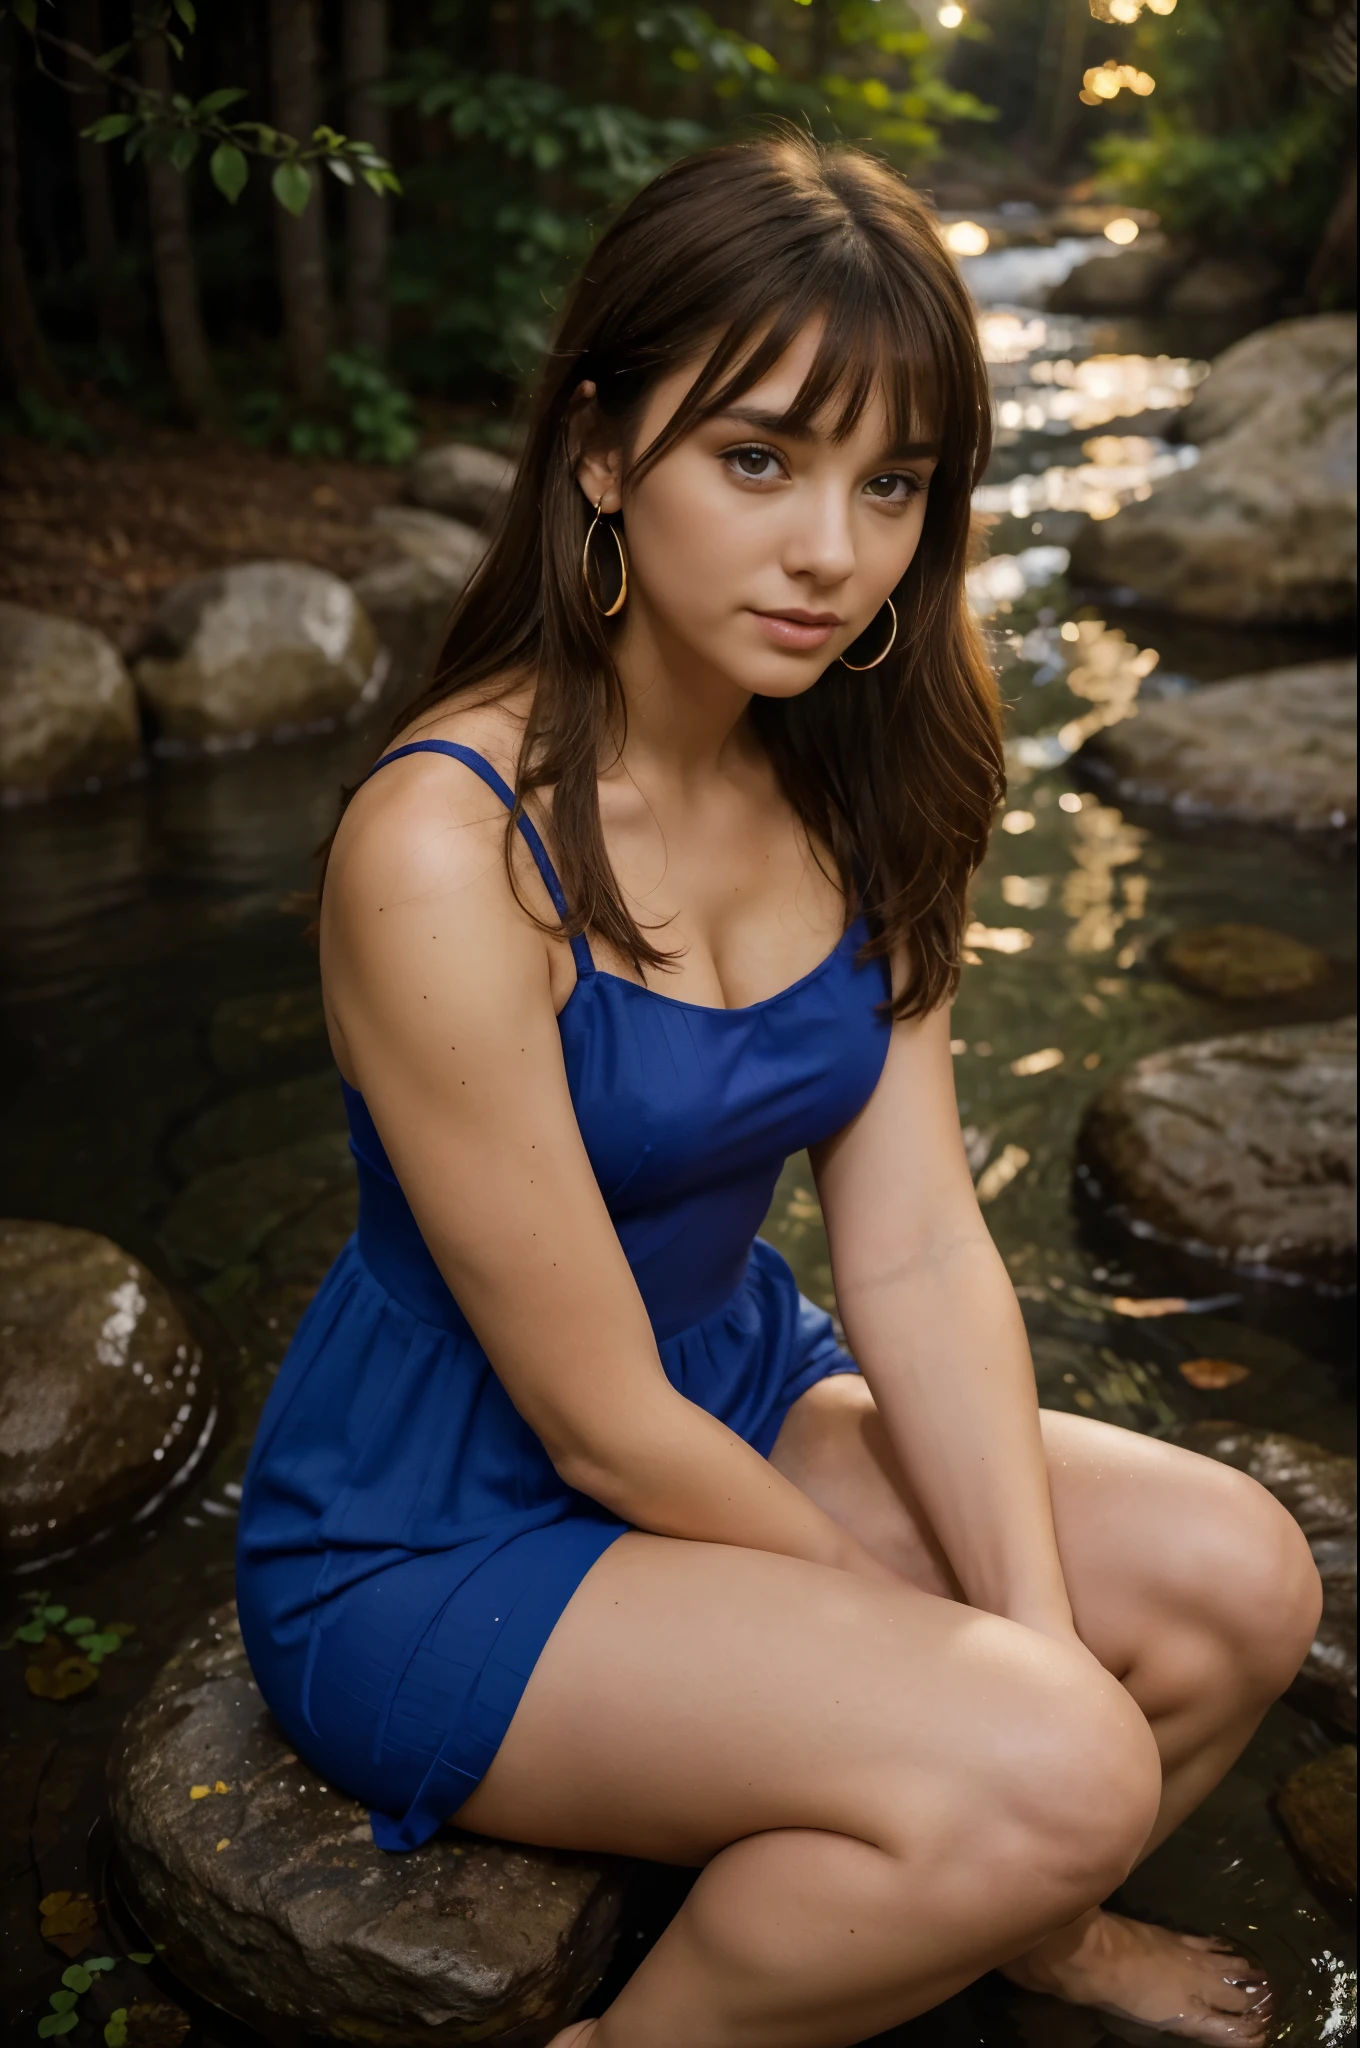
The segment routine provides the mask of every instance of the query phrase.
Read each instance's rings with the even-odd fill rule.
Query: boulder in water
[[[188,1184],[174,1200],[161,1223],[160,1238],[170,1256],[182,1270],[216,1272],[249,1260],[275,1230],[308,1212],[324,1197],[353,1183],[354,1166],[346,1135],[338,1130],[299,1140],[291,1145],[214,1168]]]
[[[1356,1615],[1356,1538],[1357,1466],[1355,1458],[1335,1454],[1291,1435],[1224,1422],[1207,1421],[1184,1426],[1177,1437],[1187,1448],[1235,1467],[1263,1484],[1296,1519],[1308,1540],[1323,1583],[1324,1605],[1318,1633],[1290,1696],[1304,1709],[1353,1736],[1356,1730],[1357,1676]]]
[[[212,1374],[166,1289],[142,1264],[102,1235],[47,1222],[0,1221],[0,1324],[6,1336],[0,1355],[0,1549],[11,1563],[58,1553],[121,1522],[149,1514],[160,1497],[188,1477],[209,1442],[217,1409]]]
[[[1322,985],[1330,978],[1331,966],[1326,954],[1289,936],[1257,925],[1225,923],[1178,932],[1166,946],[1164,958],[1168,969],[1178,981],[1199,992],[1227,1001],[1254,1001],[1302,993]]]
[[[93,788],[108,777],[125,773],[141,759],[140,721],[131,679],[114,645],[101,633],[73,621],[9,603],[0,603],[0,800],[14,802],[35,799],[73,789]]]
[[[1048,310],[1066,313],[1135,312],[1157,305],[1179,266],[1163,236],[1141,236],[1138,246],[1094,255],[1078,265],[1049,293]]]
[[[375,700],[385,672],[373,626],[348,583],[311,565],[284,561],[263,561],[239,565],[191,579],[168,593],[154,617],[133,673],[166,741],[210,748],[244,743],[264,735],[282,736],[329,725]]]
[[[1204,445],[1235,430],[1246,419],[1271,404],[1285,389],[1310,398],[1322,394],[1336,375],[1354,367],[1357,359],[1357,321],[1355,313],[1337,313],[1290,319],[1262,328],[1233,344],[1215,359],[1209,376],[1198,386],[1190,404],[1180,416],[1182,438]]]
[[[388,1856],[375,1847],[365,1809],[324,1783],[292,1752],[254,1686],[233,1609],[210,1615],[170,1660],[125,1724],[110,1760],[111,1805],[120,1882],[170,1971],[274,2040],[314,2037],[362,2042],[369,2048],[448,2048],[490,2042],[537,2048],[571,2019],[603,1976],[616,1937],[622,1890],[619,1868],[608,1859],[508,1845],[448,1829],[417,1851]]]
[[[1081,765],[1124,803],[1168,806],[1187,819],[1235,822],[1309,832],[1352,833],[1356,818],[1356,664],[1353,657],[1270,671],[1141,704],[1134,715],[1095,734],[1080,752]]]
[[[1282,282],[1280,271],[1263,256],[1248,252],[1241,255],[1200,258],[1172,284],[1164,299],[1167,312],[1194,317],[1253,314],[1266,305],[1280,289]]]
[[[1356,1248],[1356,1021],[1352,1019],[1251,1032],[1176,1047],[1145,1057],[1109,1085],[1089,1107],[1081,1130],[1084,1170],[1097,1195],[1114,1204],[1136,1235],[1170,1242],[1254,1276],[1341,1292],[1354,1285]]]
[[[1344,1745],[1304,1765],[1292,1774],[1276,1799],[1280,1818],[1301,1857],[1322,1884],[1355,1897],[1357,1885],[1357,1753],[1354,1745]]]
[[[1356,328],[1350,317],[1348,353],[1342,358],[1332,326],[1314,359],[1327,367],[1314,379],[1295,365],[1293,333],[1270,345],[1234,365],[1232,349],[1222,358],[1232,398],[1221,404],[1214,395],[1218,364],[1188,410],[1186,433],[1203,436],[1210,422],[1219,425],[1197,466],[1177,472],[1107,520],[1092,523],[1075,544],[1073,579],[1127,590],[1139,601],[1191,616],[1235,622],[1335,622],[1354,616],[1356,596]],[[1247,397],[1260,389],[1261,399],[1243,412]]]
[[[209,1107],[173,1140],[169,1148],[170,1163],[178,1176],[190,1180],[210,1170],[305,1139],[345,1130],[346,1122],[339,1078],[332,1068],[294,1080],[245,1090]]]
[[[482,446],[453,442],[429,448],[416,457],[409,474],[406,494],[418,506],[473,525],[488,524],[499,515],[508,497],[515,473],[515,465],[507,456]]]

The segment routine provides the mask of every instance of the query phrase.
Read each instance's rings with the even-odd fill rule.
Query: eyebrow
[[[807,442],[815,437],[810,424],[794,422],[789,415],[770,412],[754,407],[734,405],[711,417],[716,421],[729,421],[747,426],[761,432]],[[940,444],[936,441],[919,441],[901,444],[885,452],[883,459],[890,461],[939,456]]]

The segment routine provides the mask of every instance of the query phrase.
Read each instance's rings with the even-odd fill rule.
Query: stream
[[[968,259],[998,400],[998,447],[978,504],[993,521],[993,559],[973,577],[1009,702],[1010,798],[977,887],[954,1041],[959,1097],[973,1168],[1028,1321],[1044,1403],[1158,1433],[1210,1415],[1285,1429],[1339,1451],[1354,1448],[1353,1354],[1338,1310],[1301,1294],[1288,1302],[1133,1251],[1073,1205],[1073,1150],[1083,1108],[1109,1077],[1151,1050],[1229,1030],[1347,1014],[1355,1008],[1354,867],[1314,846],[1241,830],[1211,832],[1119,812],[1084,784],[1071,756],[1086,731],[1135,699],[1336,651],[1336,639],[1215,628],[1091,603],[1063,575],[1075,525],[1145,491],[1196,453],[1169,436],[1209,357],[1234,336],[1216,325],[1048,316],[1037,303],[1082,243]],[[206,1157],[239,1158],[281,1141],[251,1130],[246,1085],[318,1073],[327,1061],[314,1019],[315,958],[304,938],[311,853],[333,823],[336,791],[372,758],[374,732],[352,732],[208,760],[159,763],[144,781],[0,815],[0,1070],[6,1078],[0,1212],[103,1231],[169,1281],[218,1365],[225,1411],[203,1463],[157,1519],[20,1578],[93,1615],[126,1615],[137,1634],[89,1692],[60,1704],[28,1696],[14,1652],[0,1656],[6,1715],[0,1928],[6,2010],[27,2042],[61,1967],[39,1936],[37,1900],[59,1887],[101,1894],[109,1851],[102,1766],[111,1732],[188,1624],[231,1590],[235,1505],[255,1418],[302,1304],[335,1247],[302,1216],[288,1266],[250,1243],[187,1251],[181,1189]],[[1231,1937],[1281,1977],[1280,2044],[1332,2048],[1354,2038],[1355,1946],[1352,1929],[1307,1882],[1271,1811],[1270,1798],[1297,1765],[1332,1746],[1319,1725],[1281,1704],[1217,1793],[1124,1887],[1122,1902],[1143,1917]],[[1233,919],[1271,926],[1328,952],[1333,978],[1310,997],[1230,1005],[1186,992],[1161,970],[1161,946],[1175,929]],[[879,2048],[1098,2048],[1116,2038],[1098,2018],[986,1981],[932,2014],[881,2037]],[[832,1307],[826,1246],[806,1158],[787,1166],[766,1229],[809,1295]],[[279,1017],[296,991],[302,1024],[248,1083],[223,1071],[223,1022],[246,995]],[[190,2048],[248,2048],[260,2038],[191,1995],[155,1965],[142,1978],[191,2014]],[[627,1969],[676,1896],[661,1875],[641,1884],[613,1976]],[[1177,1367],[1207,1355],[1250,1368],[1228,1391],[1197,1393]],[[1182,1310],[1136,1317],[1126,1310],[1149,1296],[1188,1297]],[[113,1906],[107,1925],[127,1948],[140,1943]]]

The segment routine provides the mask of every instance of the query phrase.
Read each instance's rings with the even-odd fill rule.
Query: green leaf
[[[67,1634],[75,1636],[93,1633],[98,1626],[93,1617],[78,1616],[65,1621],[64,1628]],[[63,1617],[59,1614],[49,1609],[47,1619],[55,1621]]]
[[[104,1657],[118,1650],[121,1646],[124,1638],[108,1629],[80,1639],[79,1646],[86,1656],[94,1658]]]
[[[165,30],[165,41],[176,57],[182,61],[184,54],[184,45],[178,37]]]
[[[111,1957],[84,1958],[83,1968],[91,1972],[107,1972],[116,1967],[116,1959]]]
[[[56,2034],[61,2023],[61,2017],[53,2013],[49,2013],[38,2020],[37,2027],[37,2033],[40,2039],[50,2038]],[[20,11],[16,6],[16,12]]]
[[[326,160],[328,169],[343,183],[348,186],[353,186],[355,182],[354,172],[352,166],[341,158],[332,157]]]
[[[104,2026],[104,2040],[107,2048],[126,2048],[128,2037],[125,2013],[112,2015]]]
[[[172,165],[176,170],[182,173],[188,169],[197,154],[200,137],[190,129],[177,134],[169,150],[169,158]]]
[[[26,1643],[39,1644],[45,1640],[46,1627],[43,1621],[34,1619],[18,1628],[15,1633],[15,1640]]]
[[[199,114],[214,115],[233,104],[248,96],[246,88],[223,88],[208,94],[198,102],[197,110]]]
[[[69,1609],[62,1605],[49,1605],[41,1607],[42,1619],[50,1625],[56,1625],[63,1621],[69,1613]]]
[[[77,2003],[77,1992],[69,1989],[63,1989],[49,1995],[49,2004],[55,2013],[61,2014],[74,2008]]]
[[[83,1994],[90,1989],[92,1980],[88,1971],[83,1965],[76,1963],[71,1965],[63,1972],[61,1982],[70,1991],[77,1994]]]
[[[125,114],[108,114],[80,131],[83,139],[89,139],[97,143],[106,143],[127,134],[136,124],[133,116]]]
[[[173,0],[175,12],[190,32],[194,31],[196,27],[196,12],[191,0]]]
[[[128,54],[132,46],[130,42],[126,41],[94,58],[95,68],[108,73]]]
[[[294,160],[279,163],[272,175],[271,185],[275,198],[288,211],[298,218],[304,212],[312,193],[312,176],[307,166]]]
[[[154,1954],[149,1951],[135,1951],[128,1954],[128,1960],[139,1965],[146,1965],[154,1961]]]
[[[214,183],[231,204],[235,204],[247,184],[249,172],[247,160],[243,152],[233,144],[223,142],[213,152],[209,162],[210,174]],[[121,1624],[116,1631],[121,1635],[123,1631]]]

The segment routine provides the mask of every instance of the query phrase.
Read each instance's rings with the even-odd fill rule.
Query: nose
[[[828,588],[844,583],[855,570],[855,551],[849,509],[843,490],[829,481],[822,487],[792,494],[792,516],[783,553],[785,573]]]

